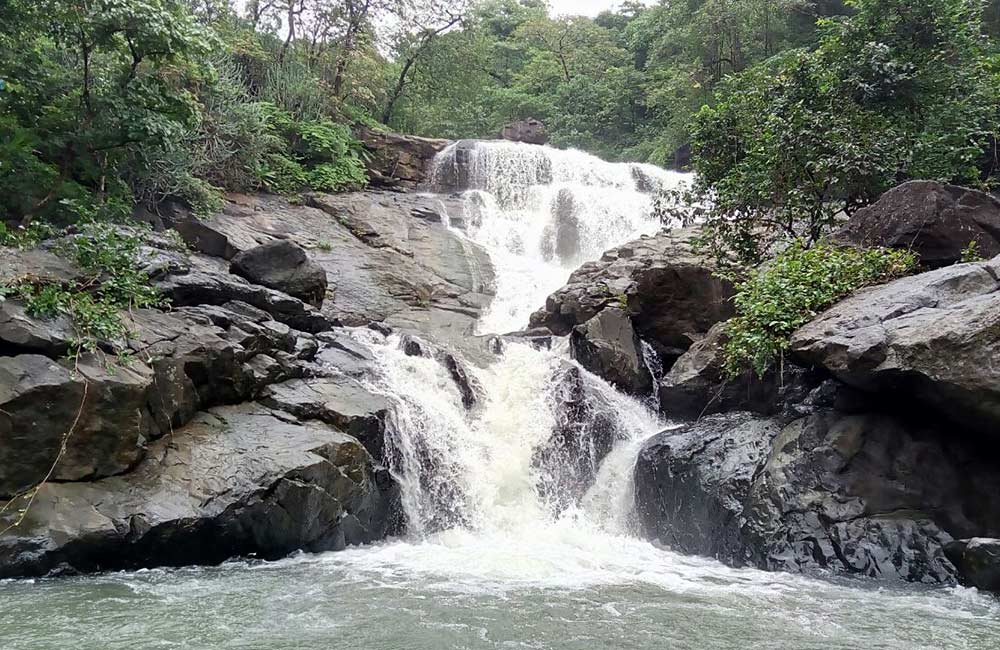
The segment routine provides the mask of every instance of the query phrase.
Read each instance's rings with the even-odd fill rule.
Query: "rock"
[[[453,353],[430,344],[416,336],[410,335],[403,335],[400,339],[400,349],[408,356],[419,356],[434,359],[446,369],[458,388],[465,409],[471,409],[478,403],[478,394],[482,391],[478,382],[463,362]]]
[[[364,127],[356,129],[356,135],[370,154],[367,163],[371,184],[375,187],[398,189],[415,189],[429,179],[430,168],[435,156],[450,143],[446,140],[424,138],[377,131]]]
[[[48,477],[58,481],[85,480],[109,476],[127,471],[142,458],[152,423],[145,408],[153,374],[139,363],[135,368],[106,368],[98,359],[86,358],[77,363],[77,371],[70,370],[41,355],[22,355],[14,357],[0,357],[0,464],[0,497],[9,497],[32,487]],[[60,458],[60,447],[65,441],[66,449]]]
[[[69,260],[42,249],[23,250],[0,246],[0,285],[8,286],[17,284],[26,280],[41,283],[70,284],[80,281],[84,276],[83,271]]]
[[[727,378],[724,369],[724,348],[726,341],[726,323],[719,323],[711,328],[707,335],[696,343],[675,362],[659,386],[660,409],[669,418],[691,419],[709,414],[736,411],[749,411],[769,415],[800,406],[827,376],[825,372],[806,369],[789,362],[767,372],[763,377],[759,377],[752,371],[747,371],[734,378]]]
[[[622,309],[609,306],[585,323],[574,328],[570,337],[571,354],[584,368],[600,376],[619,389],[632,395],[645,396],[652,392],[653,380],[644,360],[641,342],[633,329],[631,321]]]
[[[297,550],[320,552],[378,540],[387,533],[394,496],[377,473],[370,457],[358,441],[321,423],[291,423],[255,405],[220,408],[200,415],[188,426],[153,444],[146,459],[131,473],[88,483],[49,483],[41,488],[23,524],[0,536],[0,577],[38,576],[53,572],[85,572],[218,563],[232,557],[253,555],[272,560]],[[0,522],[10,521],[15,513],[9,509]]]
[[[858,211],[834,237],[835,241],[867,247],[880,246],[911,250],[918,255],[921,263],[927,267],[936,268],[953,264],[961,260],[963,252],[971,242],[976,242],[979,254],[987,258],[1000,254],[1000,200],[983,192],[933,181],[910,181],[888,191],[875,203]]]
[[[250,281],[288,294],[316,306],[321,306],[325,297],[328,284],[326,272],[323,268],[310,260],[304,249],[291,241],[279,239],[240,253],[232,258],[230,271]]]
[[[1000,479],[981,448],[958,437],[943,435],[949,429],[933,422],[875,413],[849,415],[823,408],[812,415],[792,421],[741,413],[709,416],[694,424],[658,435],[643,447],[636,469],[637,506],[647,533],[680,551],[714,556],[733,565],[751,564],[763,569],[802,572],[826,571],[881,579],[928,583],[953,583],[957,572],[943,551],[954,537],[993,536],[1000,527]]]
[[[51,319],[36,318],[28,315],[23,304],[18,300],[8,299],[0,302],[0,353],[12,355],[24,353],[34,353],[54,357],[60,357],[68,352],[75,338],[75,330],[69,317],[61,316]]]
[[[692,240],[697,234],[696,228],[664,232],[652,237],[646,237],[607,252],[599,261],[586,263],[571,276],[567,285],[549,297],[544,308],[531,315],[531,328],[545,327],[557,336],[567,335],[575,327],[588,321],[609,306],[622,308],[629,317],[638,335],[667,359],[674,359],[685,351],[715,324],[729,318],[734,313],[730,300],[734,291],[731,283],[715,276],[713,266],[692,250]]]
[[[1000,349],[1000,286],[997,280],[1000,264],[1000,257],[990,262],[954,266],[906,278],[859,292],[838,304],[794,333],[791,339],[791,351],[805,362],[822,366],[851,386],[895,400],[930,407],[967,427],[995,437],[1000,429],[1000,374],[993,369]]]
[[[1000,539],[980,538],[954,541],[944,549],[949,558],[958,569],[963,583],[982,590],[994,592],[1000,594]]]
[[[535,451],[533,463],[538,469],[539,483],[537,487],[546,503],[555,514],[575,506],[593,484],[601,463],[614,446],[615,442],[632,432],[618,430],[616,407],[599,388],[596,381],[574,365],[565,362],[555,367],[549,389],[549,403],[557,406],[555,411],[556,423],[553,433],[545,443]]]
[[[759,418],[747,413],[709,416],[692,425],[662,433],[650,440],[641,451],[635,469],[636,507],[647,534],[678,552],[709,556],[737,566],[746,564],[746,544],[742,538],[739,522],[744,516],[745,504],[755,476],[771,451],[771,445],[781,428],[779,421]]]
[[[507,124],[501,131],[500,138],[506,140],[537,145],[544,145],[548,143],[549,139],[546,127],[542,122],[534,118],[528,118]]]
[[[301,420],[317,420],[331,425],[358,439],[375,459],[381,461],[383,455],[384,437],[389,405],[384,397],[372,394],[354,379],[341,375],[326,377],[294,380],[270,386],[264,390],[258,401],[266,406],[286,412]]]
[[[571,192],[562,189],[557,195],[555,213],[554,253],[563,265],[568,265],[580,257],[580,228],[575,201]]]

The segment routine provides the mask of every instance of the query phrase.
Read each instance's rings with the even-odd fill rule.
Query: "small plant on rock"
[[[863,287],[882,283],[907,274],[916,268],[917,258],[908,251],[875,248],[864,250],[836,247],[822,242],[808,248],[801,242],[796,241],[755,274],[738,284],[735,298],[736,316],[730,320],[728,328],[729,339],[724,352],[726,374],[731,378],[751,369],[760,377],[786,352],[792,333],[838,301]]]

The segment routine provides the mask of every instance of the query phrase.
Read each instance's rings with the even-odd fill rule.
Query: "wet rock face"
[[[593,483],[601,462],[613,447],[621,432],[616,429],[614,407],[594,387],[577,367],[568,363],[557,369],[553,379],[553,402],[559,405],[555,429],[549,440],[535,452],[533,463],[539,470],[538,474],[542,479],[538,487],[543,498],[555,514],[576,505]]]
[[[549,137],[545,125],[539,120],[533,118],[529,118],[511,123],[504,126],[500,134],[501,139],[517,142],[539,145],[543,145],[548,143]]]
[[[356,135],[370,154],[367,164],[371,185],[378,188],[399,190],[414,189],[428,181],[432,162],[437,154],[449,144],[447,140],[424,138],[413,136],[380,132],[362,127],[356,131]]]
[[[293,242],[286,240],[276,240],[237,254],[231,261],[230,271],[248,280],[253,283],[281,291],[315,306],[321,306],[325,297],[328,282],[325,270],[309,258],[305,250]]]
[[[805,362],[822,366],[850,386],[897,401],[915,400],[967,428],[995,438],[1000,428],[1000,373],[995,372],[995,361],[1000,350],[1000,258],[988,262],[958,265],[902,279],[861,292],[841,302],[796,332],[791,339],[791,351]]]
[[[944,551],[954,537],[993,536],[1000,525],[1000,478],[985,459],[989,451],[942,434],[946,426],[902,420],[894,416],[872,413],[849,415],[823,408],[812,415],[792,421],[737,413],[713,416],[654,438],[643,450],[636,469],[637,501],[648,534],[681,551],[711,555],[735,565],[751,564],[765,569],[808,572],[820,570],[882,579],[929,583],[953,583],[958,573]]]
[[[958,569],[963,583],[986,591],[990,591],[1000,594],[1000,539],[984,538],[974,538],[955,541],[945,547],[946,554]]]
[[[727,377],[724,370],[724,347],[726,340],[726,323],[720,323],[712,328],[705,337],[697,342],[675,362],[661,382],[659,388],[660,409],[667,417],[685,419],[697,418],[709,414],[736,411],[751,411],[766,415],[797,409],[828,376],[824,370],[807,369],[788,362],[760,377],[750,370],[734,378]]]
[[[545,328],[559,336],[569,334],[573,328],[586,322],[608,307],[622,307],[639,336],[651,344],[662,355],[673,360],[685,351],[715,324],[730,317],[733,312],[730,299],[734,292],[731,283],[715,276],[713,266],[692,250],[692,239],[698,232],[693,229],[682,229],[644,238],[609,251],[599,261],[586,263],[571,276],[567,285],[547,298],[545,307],[531,315],[531,328]]]
[[[570,336],[570,345],[572,357],[588,370],[600,376],[619,389],[632,395],[643,396],[652,394],[653,380],[644,360],[641,342],[636,333],[629,318],[622,309],[609,307],[585,323],[574,328]]]
[[[974,241],[979,253],[985,257],[1000,255],[1000,200],[990,195],[971,189],[930,181],[911,181],[886,192],[876,203],[857,212],[833,238],[838,241],[867,247],[878,246],[911,250],[918,255],[922,264],[933,269],[961,261],[963,251]]]
[[[24,524],[0,539],[0,576],[43,575],[50,572],[91,571],[220,562],[230,557],[251,554],[275,560],[295,550],[326,551],[379,539],[386,531],[393,489],[377,472],[370,456],[355,439],[321,423],[296,424],[256,405],[220,408],[198,416],[191,424],[151,446],[149,457],[129,474],[85,483],[49,483],[41,488]]]

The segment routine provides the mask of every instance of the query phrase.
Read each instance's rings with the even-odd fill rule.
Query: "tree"
[[[390,92],[382,114],[382,122],[388,124],[392,118],[395,106],[403,94],[412,69],[436,39],[456,26],[463,20],[468,9],[468,0],[398,0],[395,10],[395,17],[398,22],[397,32],[395,40],[395,52],[399,69],[396,81]]]
[[[928,178],[971,184],[989,181],[980,177],[977,161],[995,137],[1000,93],[985,51],[979,2],[972,0],[930,0],[918,4],[903,0],[856,0],[852,17],[822,22],[822,40],[817,51],[794,51],[728,80],[721,87],[715,107],[704,107],[696,117],[693,134],[696,166],[702,189],[714,204],[705,232],[717,256],[734,255],[741,263],[756,263],[772,251],[774,243],[800,238],[809,246],[827,233],[841,211],[848,214],[869,203],[894,184],[910,178]]]

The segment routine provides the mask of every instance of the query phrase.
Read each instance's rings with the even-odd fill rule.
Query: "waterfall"
[[[385,396],[393,405],[386,441],[387,459],[401,488],[408,533],[413,540],[440,540],[442,535],[464,534],[501,541],[552,533],[553,526],[582,536],[628,535],[632,500],[632,469],[642,442],[664,427],[650,407],[622,394],[571,361],[564,340],[546,351],[510,341],[490,367],[469,369],[483,393],[476,408],[467,409],[449,371],[432,356],[408,356],[400,338],[365,330],[355,333],[376,352],[380,370],[367,388]],[[501,142],[457,143],[439,155],[434,174],[439,190],[457,186],[464,201],[463,228],[455,231],[487,249],[496,268],[497,298],[479,324],[480,333],[497,333],[524,328],[530,314],[585,261],[596,259],[607,249],[662,227],[652,212],[651,191],[680,184],[684,176],[646,165],[608,163],[580,152]],[[646,358],[652,372],[658,373],[655,358]]]
[[[543,305],[546,297],[564,284],[572,272],[585,261],[598,259],[604,251],[643,235],[654,234],[662,225],[653,213],[653,195],[657,190],[677,188],[688,176],[639,163],[611,164],[583,152],[508,142],[461,141],[442,151],[435,161],[432,177],[436,189],[459,191],[464,202],[464,235],[487,249],[497,270],[496,298],[479,324],[479,333],[510,332],[524,326],[531,311]]]

